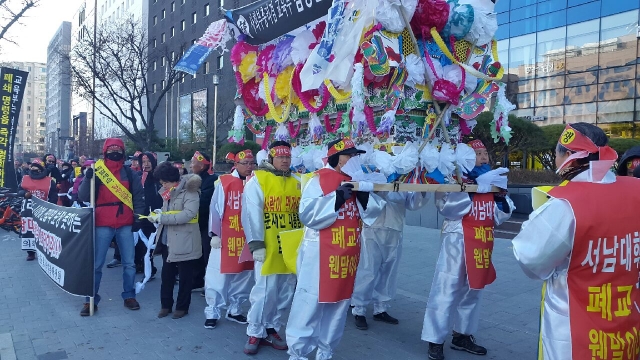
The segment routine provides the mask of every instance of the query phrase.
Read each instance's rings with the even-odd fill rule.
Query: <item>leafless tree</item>
[[[21,19],[28,10],[38,5],[41,0],[21,0],[18,6],[16,1],[6,0],[0,0],[0,40],[4,40],[16,44],[14,41],[7,37],[7,33],[11,27]]]
[[[214,133],[214,119],[212,114],[207,117],[207,113],[206,104],[193,107],[193,110],[194,141],[200,143],[204,144],[205,149],[211,149],[213,145]],[[225,143],[229,129],[232,123],[235,109],[234,104],[222,103],[218,103],[216,120],[217,124],[217,129],[216,134],[218,147]]]
[[[167,70],[163,83],[151,85],[147,81],[147,76],[151,63],[165,63],[167,69],[172,69],[171,59],[166,48],[150,50],[146,31],[140,22],[131,17],[115,22],[101,23],[96,30],[95,42],[92,30],[87,31],[88,36],[81,37],[70,53],[71,70],[74,92],[89,101],[95,98],[96,112],[110,121],[141,149],[149,149],[156,137],[154,119],[158,109],[163,102],[164,97],[174,84],[180,81],[183,75],[173,70]],[[96,88],[93,87],[93,77],[95,77]]]

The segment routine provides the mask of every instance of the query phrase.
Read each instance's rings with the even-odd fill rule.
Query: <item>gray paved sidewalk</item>
[[[245,326],[222,320],[215,330],[203,329],[205,299],[194,292],[189,315],[179,320],[155,318],[159,308],[159,279],[149,283],[138,298],[142,308],[138,311],[131,311],[124,308],[120,297],[122,272],[121,268],[105,269],[101,289],[102,300],[98,313],[93,318],[81,318],[79,313],[83,299],[69,295],[57,287],[39,268],[37,262],[26,262],[17,237],[0,233],[0,336],[10,333],[17,360],[36,359],[137,359],[250,359],[241,352],[246,339]],[[438,230],[409,226],[405,227],[405,245],[400,271],[398,295],[389,312],[400,320],[400,324],[395,326],[374,322],[369,315],[369,331],[356,330],[350,314],[342,341],[335,354],[335,359],[364,360],[393,359],[426,359],[427,345],[420,338],[425,306],[440,245]],[[485,358],[452,350],[445,346],[446,359],[476,359],[527,360],[536,358],[539,304],[541,284],[525,277],[514,260],[510,241],[497,239],[495,245],[494,260],[498,275],[497,281],[485,290],[482,305],[480,331],[475,335],[478,343],[487,347],[489,352]],[[263,347],[254,359],[287,359],[286,353]]]

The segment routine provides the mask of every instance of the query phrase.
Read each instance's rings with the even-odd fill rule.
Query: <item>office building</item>
[[[47,153],[52,153],[61,158],[66,159],[73,148],[73,143],[68,141],[70,134],[71,108],[71,70],[68,56],[71,44],[71,22],[63,22],[50,41],[47,51],[46,96],[46,126],[45,149]]]
[[[185,74],[184,79],[170,88],[155,114],[154,121],[158,136],[162,138],[174,139],[181,144],[185,143],[202,142],[208,129],[210,138],[214,119],[217,124],[217,132],[218,144],[222,144],[231,126],[235,105],[233,101],[236,90],[236,84],[232,67],[228,60],[228,53],[223,55],[214,50],[194,76]],[[224,17],[219,7],[237,8],[254,2],[250,0],[236,1],[206,0],[193,1],[177,0],[149,0],[149,41],[150,61],[148,83],[153,94],[151,104],[155,103],[162,89],[166,87],[166,74],[197,39],[202,36],[209,25]],[[216,86],[213,81],[214,75],[218,75],[217,97],[216,107]],[[214,108],[218,110],[214,117]],[[229,42],[229,49],[233,44]]]
[[[499,27],[497,35],[500,62],[508,69],[505,78],[508,85],[507,94],[511,101],[517,105],[516,115],[527,118],[539,125],[585,122],[596,124],[605,130],[612,137],[640,137],[640,131],[636,130],[636,121],[640,120],[640,63],[638,55],[638,21],[640,0],[546,0],[499,0],[496,5]]]
[[[0,66],[12,68],[28,72],[26,88],[23,99],[18,123],[14,145],[14,157],[20,161],[24,158],[23,153],[32,153],[43,154],[45,150],[45,120],[46,88],[47,64],[36,62],[4,62]]]

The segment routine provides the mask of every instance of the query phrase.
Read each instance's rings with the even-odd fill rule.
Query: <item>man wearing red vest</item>
[[[45,165],[43,161],[39,159],[35,159],[31,164],[29,173],[24,175],[21,183],[19,187],[18,195],[23,196],[25,192],[30,192],[32,196],[36,197],[41,200],[56,204],[58,197],[58,193],[55,181],[51,176],[48,176],[48,171],[45,170]],[[35,251],[27,251],[27,261],[35,260]]]
[[[638,288],[640,256],[640,225],[638,221],[637,206],[640,201],[640,179],[624,176],[617,177],[610,170],[618,154],[607,145],[609,139],[599,127],[585,123],[575,123],[566,126],[556,147],[556,163],[559,175],[566,181],[548,192],[549,200],[534,211],[523,225],[521,231],[512,242],[514,254],[525,274],[531,278],[544,280],[540,332],[540,358],[547,360],[582,359],[610,359],[635,360],[639,359],[640,339],[640,292]]]
[[[353,185],[341,183],[352,179],[340,170],[351,158],[365,152],[356,148],[351,139],[339,139],[328,144],[328,166],[317,171],[315,175],[304,188],[300,205],[300,219],[304,226],[303,241],[298,250],[298,280],[287,328],[290,360],[304,360],[317,347],[316,359],[331,359],[333,351],[341,339],[353,290],[360,254],[360,235],[362,222],[372,225],[383,209],[385,201],[375,194],[364,191],[352,191]]]
[[[253,284],[253,262],[240,262],[240,256],[245,245],[245,236],[240,219],[242,194],[246,183],[254,168],[255,160],[251,150],[242,150],[233,156],[235,170],[230,174],[220,176],[216,184],[211,203],[209,221],[209,235],[211,235],[211,252],[208,262],[205,278],[205,295],[208,306],[204,310],[206,318],[204,327],[210,329],[215,328],[224,308],[227,308],[226,319],[246,325],[247,319],[241,312],[241,305],[247,301]]]
[[[134,218],[134,214],[144,214],[145,208],[144,195],[140,177],[129,168],[124,166],[125,149],[123,141],[117,138],[107,138],[103,147],[104,160],[99,160],[95,165],[95,174],[92,168],[88,168],[79,189],[79,200],[86,202],[91,202],[91,179],[96,175],[95,198],[95,281],[95,312],[100,299],[99,290],[102,274],[102,270],[111,241],[115,237],[117,245],[120,251],[123,268],[123,288],[122,297],[124,301],[124,306],[132,310],[138,310],[140,306],[135,298],[135,286],[134,243],[133,232],[137,232],[140,228],[140,221]],[[90,315],[89,299],[87,298],[80,315],[86,316]]]
[[[504,194],[458,192],[460,193],[435,193],[436,206],[440,214],[445,217],[442,230],[442,243],[424,317],[421,339],[429,343],[428,357],[432,360],[444,360],[443,346],[446,338],[453,328],[453,336],[450,347],[455,350],[464,351],[478,355],[486,355],[487,349],[476,344],[473,335],[478,328],[481,290],[495,280],[496,272],[491,260],[494,239],[493,234],[494,225],[499,225],[508,219],[515,208],[512,201]],[[487,149],[480,140],[473,140],[469,144],[476,153],[476,165],[466,176],[466,181],[474,182],[491,171]]]

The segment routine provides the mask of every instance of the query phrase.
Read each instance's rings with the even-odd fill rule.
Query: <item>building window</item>
[[[153,25],[157,25],[157,20],[158,20],[156,15],[155,17],[154,15],[153,21]]]
[[[27,106],[27,111],[31,111],[31,107],[29,106]]]
[[[219,7],[225,6],[224,5],[224,0],[219,0]]]
[[[160,88],[161,92],[164,88],[165,90],[165,80],[162,80],[161,83],[161,90]]]
[[[153,61],[152,69],[155,71],[157,68],[157,62],[155,61]]]
[[[197,17],[197,13],[195,12],[193,12],[192,15],[192,24],[196,24]]]
[[[224,59],[222,55],[221,55],[217,57],[217,70],[221,70],[223,68],[224,64]]]
[[[161,13],[161,19],[165,19],[166,15],[166,12],[164,8]]]
[[[155,93],[156,91],[156,86],[155,82],[152,86],[152,93]]]
[[[164,67],[165,65],[165,59],[164,55],[161,59],[161,67]]]
[[[162,33],[161,36],[161,43],[165,43],[166,39],[165,33]]]
[[[157,41],[154,37],[153,42],[153,48],[156,48],[157,44]]]
[[[210,7],[208,3],[204,5],[204,15],[205,17],[209,15],[210,9]]]
[[[209,72],[209,62],[205,62],[204,65],[204,74],[208,74]]]
[[[172,1],[171,6],[171,12],[174,12],[175,10],[175,1]]]
[[[185,0],[181,0],[181,5],[184,5],[185,4]]]
[[[171,54],[171,58],[172,64],[175,60],[175,51],[172,51]]]
[[[169,36],[174,37],[175,35],[175,27],[171,27],[170,32],[171,35]]]
[[[184,31],[186,26],[186,22],[187,21],[183,20],[181,22],[181,31]]]

